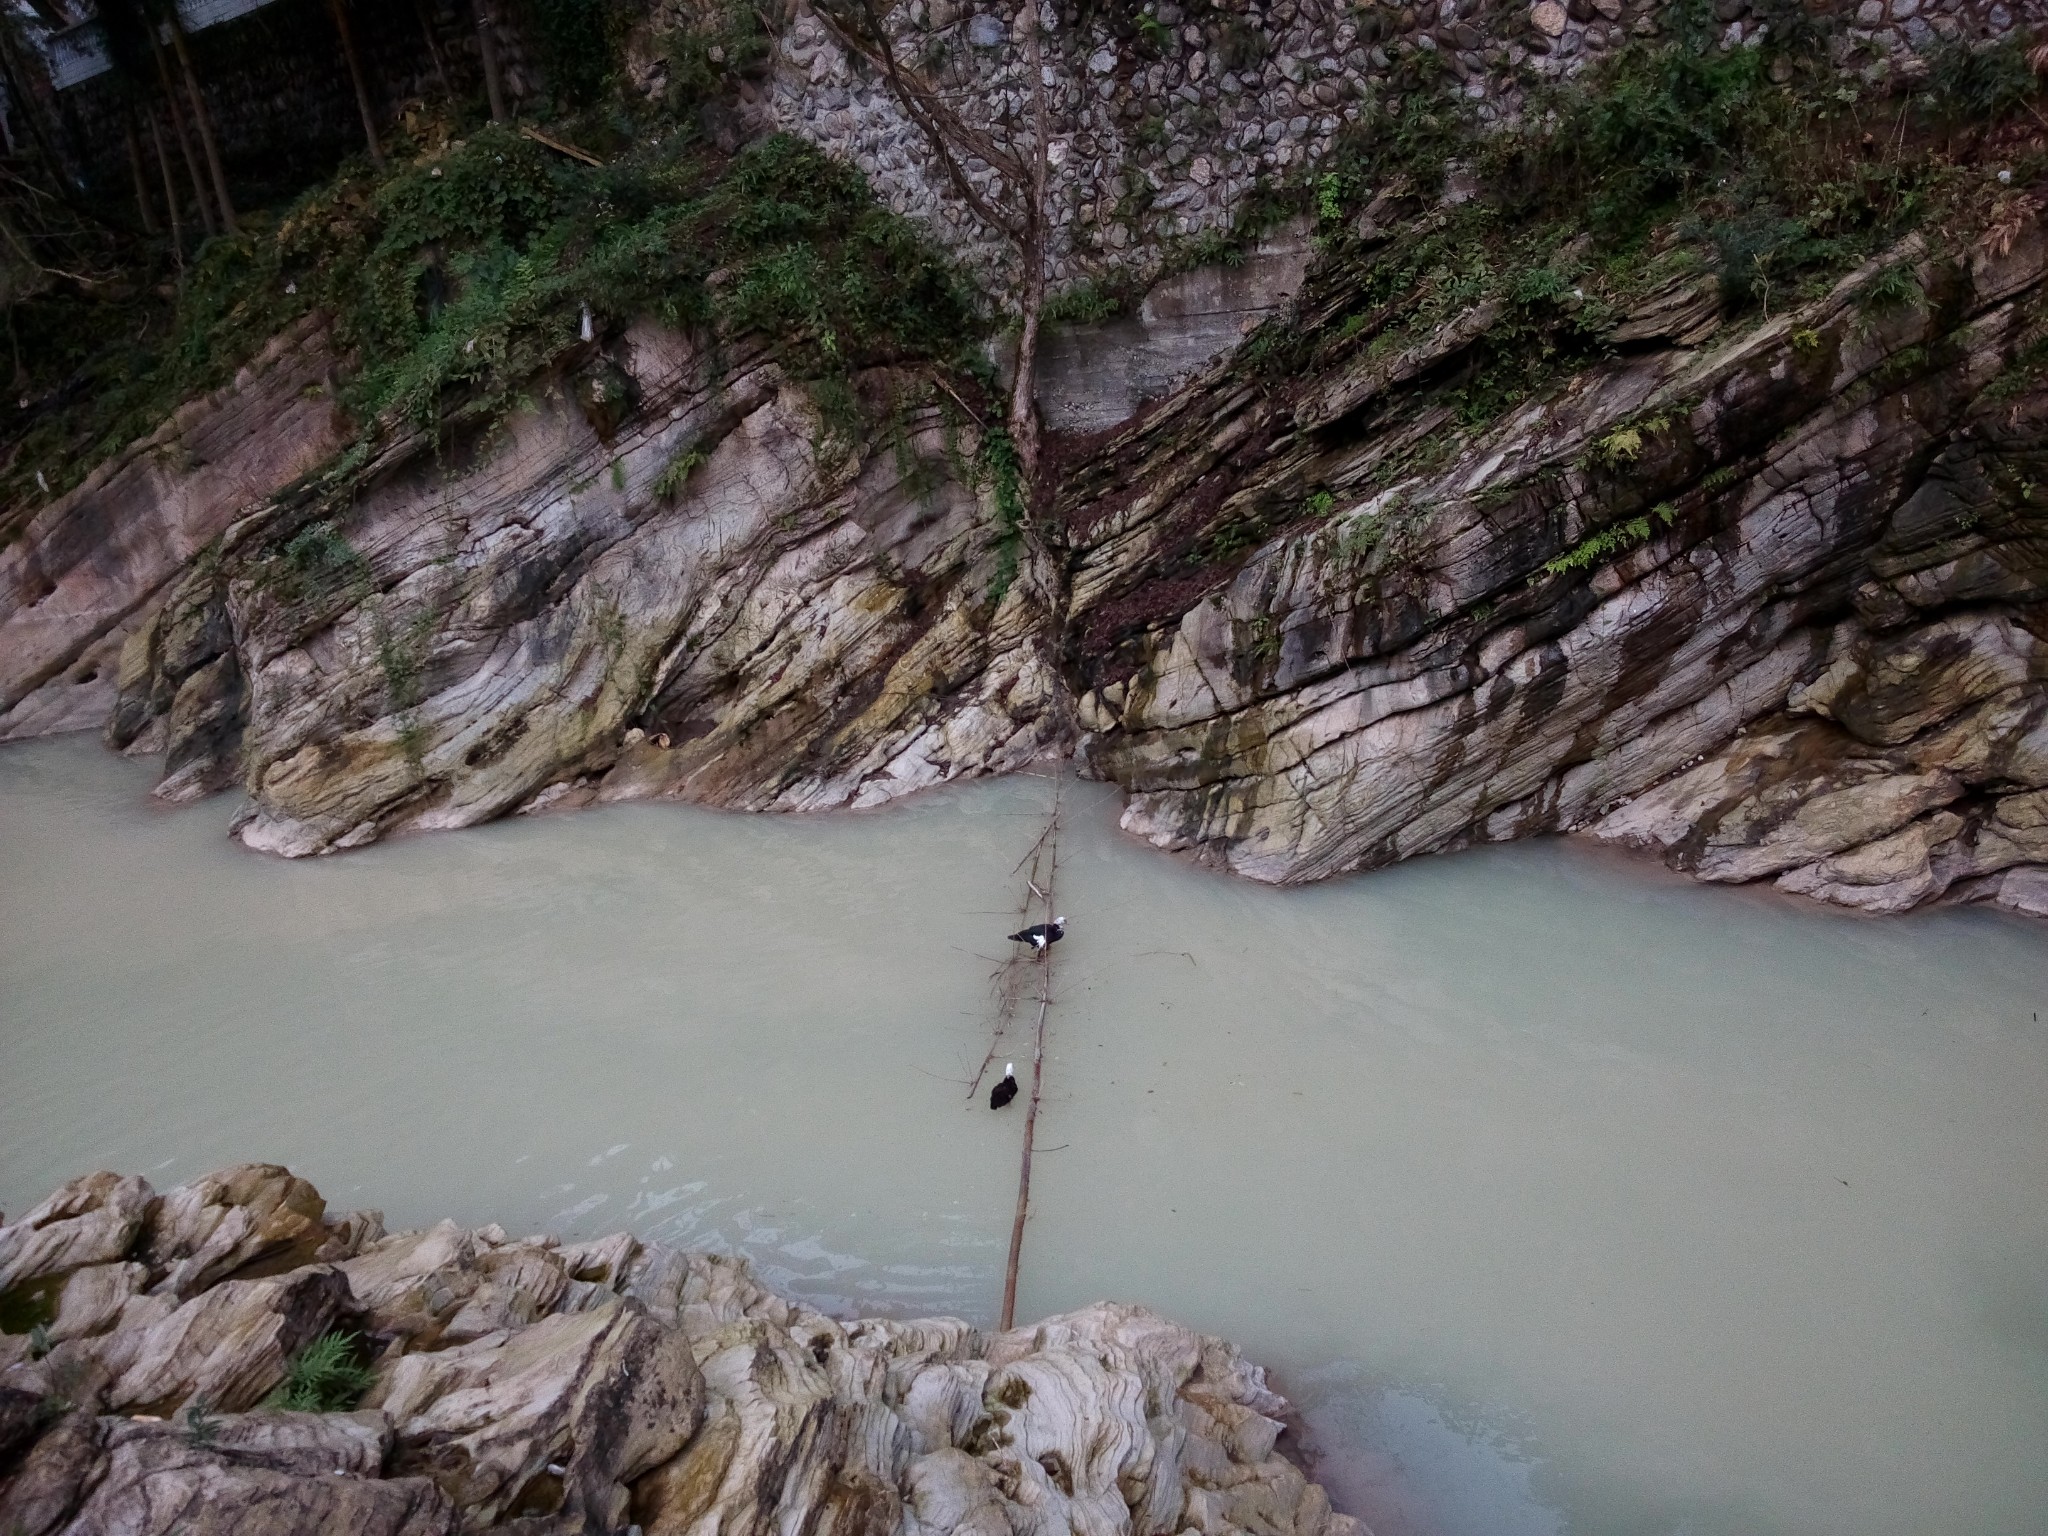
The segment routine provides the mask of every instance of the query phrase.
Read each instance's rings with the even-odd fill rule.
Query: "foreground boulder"
[[[67,1183],[13,1224],[0,1228],[0,1293],[76,1269],[123,1258],[136,1241],[154,1205],[155,1196],[144,1179],[99,1172]]]
[[[328,1217],[317,1190],[274,1165],[242,1165],[159,1196],[143,1181],[99,1173],[74,1182],[0,1235],[18,1275],[7,1318],[36,1317],[32,1333],[0,1333],[0,1531],[10,1536],[304,1536],[333,1532],[434,1536],[491,1529],[656,1536],[1052,1536],[1197,1531],[1206,1536],[1365,1536],[1278,1448],[1289,1407],[1233,1347],[1132,1307],[1106,1304],[995,1335],[956,1320],[837,1320],[766,1291],[741,1260],[646,1247],[626,1233],[575,1246],[452,1224],[386,1237],[374,1212]],[[307,1351],[338,1336],[358,1373],[339,1388],[315,1386]],[[329,1393],[326,1412],[285,1411],[278,1391]]]
[[[378,1414],[320,1415],[280,1413],[226,1417],[207,1423],[202,1433],[166,1422],[81,1418],[63,1435],[46,1436],[4,1494],[12,1534],[39,1536],[58,1531],[84,1536],[280,1536],[313,1531],[349,1532],[361,1536],[451,1536],[458,1528],[454,1508],[433,1482],[422,1478],[383,1478],[380,1473],[392,1439],[388,1423]]]

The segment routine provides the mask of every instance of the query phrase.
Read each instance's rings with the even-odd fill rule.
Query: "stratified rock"
[[[635,1485],[633,1515],[649,1536],[713,1529],[752,1535],[795,1528],[877,1532],[1008,1531],[1252,1530],[1308,1536],[1348,1536],[1358,1528],[1273,1449],[1287,1407],[1235,1350],[1138,1309],[1104,1304],[1008,1334],[986,1336],[954,1320],[842,1323],[764,1291],[738,1260],[691,1254],[676,1305],[703,1368],[711,1403],[703,1429],[682,1455]]]
[[[323,1199],[311,1184],[278,1165],[250,1164],[223,1169],[165,1194],[152,1217],[143,1255],[162,1275],[154,1290],[183,1299],[262,1260],[284,1270],[310,1261],[328,1240]]]
[[[14,1223],[0,1228],[0,1292],[88,1265],[111,1263],[125,1258],[138,1240],[156,1198],[146,1179],[98,1171],[69,1182]]]
[[[390,1431],[378,1415],[268,1414],[203,1421],[201,1426],[102,1418],[95,1427],[92,1470],[69,1491],[76,1507],[50,1522],[51,1501],[17,1516],[23,1536],[309,1536],[316,1532],[371,1536],[451,1536],[457,1528],[454,1509],[430,1479],[379,1477]],[[0,1496],[0,1522],[10,1515],[11,1492]],[[41,1525],[26,1523],[29,1513],[40,1514]]]
[[[0,1530],[11,1536],[48,1536],[62,1527],[83,1498],[101,1467],[101,1424],[88,1409],[65,1413],[33,1443],[11,1475],[0,1483]]]
[[[124,643],[169,581],[250,506],[331,457],[342,444],[333,396],[320,388],[334,364],[318,322],[309,320],[273,340],[228,386],[184,405],[156,430],[92,472],[81,485],[46,508],[0,554],[0,739],[103,725],[113,707]]]
[[[704,1385],[685,1338],[651,1319],[636,1302],[616,1299],[595,1311],[545,1318],[529,1327],[428,1354],[406,1355],[389,1364],[369,1397],[397,1423],[400,1466],[431,1474],[475,1523],[486,1524],[508,1513],[556,1516],[563,1531],[609,1531],[624,1523],[628,1481],[673,1457],[689,1440],[702,1417]]]
[[[979,444],[932,399],[905,411],[899,449],[841,441],[806,391],[745,345],[713,355],[673,333],[646,325],[633,330],[618,360],[636,380],[634,405],[602,437],[563,389],[551,384],[479,449],[475,474],[449,479],[434,435],[394,441],[356,475],[300,486],[250,511],[209,567],[194,567],[167,601],[196,634],[230,634],[248,709],[232,745],[215,726],[227,721],[225,672],[172,675],[208,650],[125,669],[119,731],[143,740],[160,727],[173,757],[189,752],[203,783],[240,761],[254,800],[237,833],[249,847],[294,856],[357,846],[395,828],[447,828],[555,804],[662,795],[763,810],[872,805],[950,777],[1018,768],[1058,735],[1058,684],[1046,628],[1050,578],[967,475]],[[925,398],[930,385],[879,370],[855,381],[870,397]],[[205,708],[177,711],[186,688],[201,688]]]
[[[57,1341],[84,1338],[105,1332],[119,1323],[130,1299],[141,1293],[148,1279],[148,1267],[137,1262],[88,1266],[70,1273],[59,1296],[56,1316],[50,1327],[50,1339]]]
[[[378,1240],[340,1265],[312,1264],[275,1277],[208,1282],[180,1305],[168,1294],[132,1294],[141,1265],[75,1270],[62,1316],[91,1319],[93,1330],[0,1372],[0,1451],[15,1468],[0,1484],[0,1531],[9,1536],[167,1536],[175,1530],[317,1536],[345,1530],[413,1536],[499,1528],[538,1536],[613,1533],[637,1523],[644,1536],[1050,1536],[1198,1532],[1205,1536],[1363,1536],[1275,1447],[1288,1408],[1235,1349],[1135,1308],[1105,1304],[993,1336],[957,1320],[837,1320],[764,1289],[743,1260],[645,1247],[626,1233],[574,1245],[442,1225]],[[293,1355],[334,1324],[367,1328],[384,1346],[366,1408],[350,1414],[237,1413],[273,1388]],[[200,1255],[258,1189],[294,1191],[270,1208],[317,1209],[320,1197],[280,1169],[226,1169],[165,1198],[187,1259]]]
[[[2010,242],[1934,260],[1911,240],[1793,315],[1710,339],[1630,333],[1653,349],[1601,363],[1467,439],[1410,392],[1401,351],[1360,345],[1354,361],[1314,380],[1255,388],[1228,366],[1167,404],[1071,475],[1061,509],[1076,539],[1071,577],[1087,761],[1130,791],[1125,828],[1263,881],[1294,882],[1479,842],[1591,827],[1604,839],[1656,848],[1705,879],[1754,880],[1872,910],[1903,910],[2037,857],[2034,837],[1996,804],[2014,789],[2040,788],[2048,667],[2032,607],[2048,594],[2048,521],[2035,488],[2048,468],[2048,389],[2021,364],[2048,268],[2048,240],[2032,225]],[[1906,265],[1942,299],[1873,317],[1865,289],[1888,266]],[[1242,556],[1201,554],[1272,506],[1308,508]],[[1430,330],[1419,343],[1442,366],[1473,340],[1479,309]]]
[[[16,1447],[26,1442],[45,1427],[52,1416],[44,1394],[0,1379],[0,1466],[7,1463]]]
[[[520,1328],[563,1306],[573,1289],[606,1297],[609,1288],[572,1281],[567,1261],[576,1250],[558,1251],[550,1238],[507,1243],[502,1233],[465,1231],[446,1221],[426,1231],[379,1239],[341,1266],[373,1332],[402,1339],[410,1351],[468,1342],[502,1330]]]
[[[106,1394],[107,1406],[162,1414],[197,1398],[213,1410],[225,1412],[251,1409],[283,1381],[290,1358],[327,1331],[351,1303],[347,1281],[338,1269],[321,1264],[271,1279],[225,1282],[183,1303],[172,1313],[138,1328],[116,1330],[100,1351],[114,1379]]]

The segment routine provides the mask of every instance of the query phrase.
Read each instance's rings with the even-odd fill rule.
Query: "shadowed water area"
[[[1975,911],[1873,921],[1689,883],[1561,841],[1491,849],[1282,893],[1193,869],[1119,836],[1110,791],[1070,784],[1058,890],[1065,915],[1019,1320],[1110,1296],[1238,1340],[1298,1403],[1334,1497],[1385,1536],[2038,1535],[2048,1496],[2048,961],[2048,932]],[[1051,783],[1028,778],[935,792],[881,813],[793,820],[649,804],[504,823],[296,865],[250,855],[225,838],[232,797],[172,811],[147,802],[148,770],[73,737],[0,750],[0,1208],[16,1213],[63,1179],[96,1166],[145,1172],[162,1188],[231,1160],[279,1160],[316,1182],[334,1207],[377,1205],[395,1228],[440,1218],[747,1251],[774,1285],[839,1311],[991,1317],[1000,1291],[1022,1117],[969,1106],[964,1087],[987,1047],[991,966],[1016,910],[1012,866],[1039,833]],[[1029,1056],[1021,1020],[1004,1054]]]

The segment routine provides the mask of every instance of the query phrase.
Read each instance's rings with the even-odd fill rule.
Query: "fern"
[[[1661,503],[1649,513],[1596,532],[1570,550],[1547,562],[1542,568],[1542,575],[1551,577],[1588,569],[1612,556],[1647,541],[1651,533],[1651,516],[1668,526],[1676,519],[1676,510],[1668,503]]]
[[[333,1330],[308,1345],[292,1362],[284,1381],[264,1404],[275,1410],[303,1412],[343,1412],[352,1410],[375,1380],[375,1372],[360,1360],[356,1338]]]

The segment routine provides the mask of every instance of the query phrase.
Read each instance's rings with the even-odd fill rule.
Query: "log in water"
[[[2038,1535],[2048,1489],[2048,1075],[2048,935],[2018,920],[1958,911],[1875,922],[1684,882],[1561,842],[1482,851],[1288,893],[1230,882],[1119,839],[1109,792],[1070,784],[1060,881],[1065,915],[1019,1319],[1105,1297],[1142,1301],[1243,1344],[1304,1407],[1326,1481],[1383,1536],[1573,1533]],[[1015,1188],[1018,1121],[963,1097],[987,1046],[988,976],[1016,907],[1010,868],[1043,826],[1047,781],[970,785],[867,816],[757,819],[649,804],[514,822],[295,865],[252,856],[226,841],[229,799],[168,811],[145,801],[146,772],[79,738],[0,750],[0,1209],[97,1165],[146,1172],[161,1186],[235,1159],[287,1161],[340,1204],[379,1204],[395,1225],[440,1218],[745,1249],[775,1283],[841,1310],[993,1316]]]

